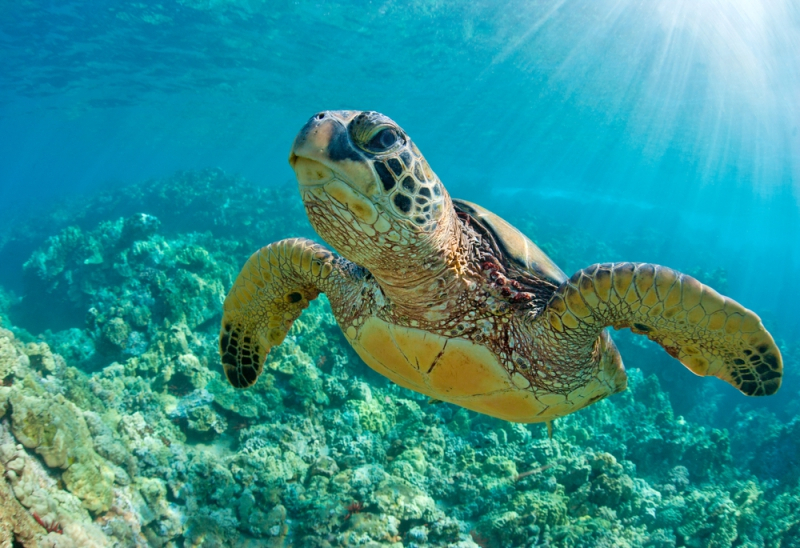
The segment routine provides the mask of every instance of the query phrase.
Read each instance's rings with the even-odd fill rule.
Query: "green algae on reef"
[[[37,246],[17,268],[25,272],[25,296],[0,291],[0,444],[0,493],[14,493],[0,500],[0,540],[15,538],[24,545],[81,546],[604,546],[659,547],[800,546],[800,420],[785,420],[741,404],[716,428],[702,417],[714,407],[715,398],[697,399],[686,418],[677,415],[658,378],[631,369],[630,390],[559,421],[552,441],[543,427],[502,422],[445,404],[431,405],[421,396],[391,384],[364,366],[344,341],[324,299],[315,302],[295,324],[285,342],[273,352],[261,378],[252,390],[236,391],[223,379],[215,349],[222,298],[249,251],[279,236],[307,234],[308,228],[292,192],[262,190],[215,170],[185,173],[104,196],[101,207],[63,214],[50,235],[41,227],[20,232]],[[637,361],[659,360],[657,352],[622,335],[617,338],[633,349]],[[546,246],[578,250],[584,245],[562,232]],[[788,376],[798,361],[798,344],[783,344]],[[36,523],[33,512],[58,534]]]

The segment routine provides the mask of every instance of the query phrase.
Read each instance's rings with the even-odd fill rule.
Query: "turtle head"
[[[325,111],[314,115],[300,131],[294,142],[289,161],[296,173],[307,214],[316,231],[346,258],[370,269],[398,268],[398,253],[424,251],[421,247],[438,246],[444,238],[445,226],[455,214],[450,199],[441,183],[406,133],[393,121],[384,115],[370,111]],[[396,253],[387,253],[388,247]]]

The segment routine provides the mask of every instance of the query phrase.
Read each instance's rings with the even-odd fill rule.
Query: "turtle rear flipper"
[[[244,389],[256,382],[270,349],[283,341],[292,325],[309,303],[321,293],[341,287],[343,272],[338,258],[323,246],[307,239],[293,238],[273,243],[254,253],[245,264],[224,302],[220,339],[220,354],[225,374],[233,386]]]
[[[655,341],[694,373],[703,376],[715,376],[726,381],[748,396],[773,395],[780,387],[782,375],[782,360],[778,348],[756,314],[691,277],[665,267],[642,263],[608,263],[591,266],[576,273],[556,290],[540,318],[556,332],[556,339],[567,354],[590,351],[603,327],[628,328]]]

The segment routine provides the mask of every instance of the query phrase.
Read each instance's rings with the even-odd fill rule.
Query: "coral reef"
[[[301,215],[277,193],[254,190],[251,209],[225,187],[246,188],[217,170],[182,174],[107,197],[99,212],[66,216],[58,234],[44,241],[24,265],[27,289],[22,300],[0,292],[0,465],[0,546],[281,546],[504,547],[508,546],[777,547],[800,546],[800,422],[773,409],[740,403],[716,423],[706,418],[728,405],[715,388],[687,390],[686,416],[679,416],[664,377],[644,373],[636,364],[660,364],[664,354],[621,334],[630,375],[630,390],[557,421],[552,440],[544,426],[505,423],[406,391],[367,369],[345,342],[323,295],[304,312],[280,347],[274,349],[257,384],[247,391],[234,390],[222,376],[216,349],[221,300],[246,255],[268,240],[302,233]],[[548,243],[555,253],[580,255],[587,245],[562,234]],[[798,364],[798,346],[783,342],[787,371]],[[29,315],[50,308],[52,317],[29,322]],[[797,392],[797,383],[788,375],[785,390]]]
[[[13,471],[8,471],[5,467],[5,463],[0,462],[0,548],[10,548],[14,539],[23,546],[33,544],[41,535],[37,533],[37,523],[35,519],[16,498],[12,488],[5,479],[6,475]]]
[[[59,395],[54,397],[44,394],[40,397],[26,394],[24,390],[14,387],[9,395],[8,403],[12,409],[12,431],[16,439],[27,448],[35,450],[49,467],[64,469],[61,478],[67,490],[77,496],[89,511],[100,512],[108,510],[112,501],[112,487],[114,480],[114,472],[94,450],[92,440],[79,408]]]

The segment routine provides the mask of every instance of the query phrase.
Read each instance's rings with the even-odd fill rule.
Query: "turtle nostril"
[[[316,114],[316,119],[321,120],[325,118],[325,113],[323,112]]]

